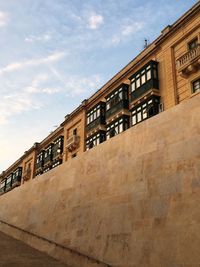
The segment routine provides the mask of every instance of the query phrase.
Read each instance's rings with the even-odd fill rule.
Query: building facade
[[[90,98],[83,101],[80,106],[71,113],[65,116],[65,119],[58,128],[41,142],[35,144],[18,160],[0,175],[0,194],[3,194],[18,186],[35,178],[69,160],[117,135],[131,127],[160,113],[200,93],[200,2],[198,2],[172,25],[168,25],[161,33],[161,35],[95,93]]]

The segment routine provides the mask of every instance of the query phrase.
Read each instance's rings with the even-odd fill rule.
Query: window
[[[6,180],[2,181],[0,184],[0,188],[2,192],[2,188],[3,190],[5,188],[5,184]]]
[[[19,180],[17,181],[21,180],[22,169],[23,168],[19,167],[13,172],[13,176],[12,178],[13,182],[15,180]]]
[[[188,49],[191,50],[197,47],[198,43],[198,38],[193,39],[191,42],[188,43]]]
[[[94,121],[100,117],[105,115],[105,104],[106,103],[103,102],[99,103],[97,106],[93,107],[89,112],[88,110],[87,117],[87,125]]]
[[[11,173],[7,178],[6,181],[6,188],[10,188],[11,187],[12,175]]]
[[[124,100],[128,100],[128,85],[124,84],[123,85],[119,87],[119,88],[115,90],[109,95],[108,96],[106,99],[106,111],[110,110],[112,107],[116,105],[120,102]]]
[[[86,150],[88,150],[96,146],[105,141],[105,132],[101,131],[92,136],[88,138],[87,137],[86,144]]]
[[[200,91],[200,79],[197,80],[192,83],[192,89],[193,93]]]
[[[51,160],[52,154],[52,144],[50,145],[45,149],[44,154],[44,161],[46,162]]]
[[[77,129],[76,127],[73,131],[73,135],[77,135]]]
[[[62,154],[63,150],[63,136],[61,136],[55,140],[53,146],[52,150],[53,154],[53,158],[57,157],[58,155]],[[78,134],[77,133],[77,129],[74,129],[73,132],[74,135]]]
[[[146,101],[141,104],[140,104],[133,109],[132,112],[131,124],[132,126],[144,120],[157,114],[159,110],[159,98],[155,98],[155,97]]]
[[[158,79],[157,66],[157,62],[153,61],[150,61],[150,62],[133,75],[130,79],[131,81],[131,92],[135,92],[134,91],[139,88],[150,80],[153,79]]]
[[[111,138],[120,133],[124,131],[129,128],[129,118],[128,116],[124,116],[116,120],[107,126],[107,128],[106,139],[107,139]]]

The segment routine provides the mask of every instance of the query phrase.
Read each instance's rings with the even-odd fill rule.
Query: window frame
[[[126,115],[122,115],[122,116],[116,119],[107,125],[106,130],[106,140],[107,140],[123,132],[129,128],[130,126],[130,117]],[[115,134],[111,135],[112,131],[111,133],[112,130],[115,131]]]
[[[191,84],[191,88],[192,94],[194,94],[198,92],[200,92],[200,77],[198,77],[198,78],[192,81]],[[197,82],[199,87],[196,89],[194,87],[195,82],[196,84]]]
[[[86,139],[86,151],[87,151],[93,148],[94,147],[95,147],[102,143],[106,140],[106,132],[104,131],[98,131],[98,132],[92,135]],[[90,147],[91,142],[93,142],[93,145]]]
[[[131,127],[135,126],[137,124],[142,122],[143,121],[148,119],[153,116],[158,114],[159,113],[159,109],[160,97],[158,96],[151,96],[151,97],[143,101],[142,102],[131,109],[131,114],[130,123]],[[149,112],[151,108],[155,109],[155,114],[152,114],[150,117],[148,113]],[[139,116],[139,121],[138,119]]]
[[[92,123],[96,120],[102,117],[102,119],[105,115],[105,107],[106,103],[102,101],[99,102],[99,103],[94,106],[90,109],[88,111],[86,114],[86,126],[87,126]]]
[[[130,92],[132,93],[137,90],[141,88],[144,84],[148,83],[150,80],[155,79],[153,80],[158,80],[158,62],[156,61],[151,60],[141,68],[130,77],[129,79],[131,83],[130,86]],[[146,78],[143,78],[144,77]],[[146,80],[143,80],[144,79]]]
[[[197,36],[195,37],[188,42],[187,45],[188,50],[190,51],[197,47],[198,45],[198,37]]]
[[[129,91],[129,85],[123,83],[115,89],[106,96],[106,112],[107,112],[121,102],[125,101],[129,101],[128,93]]]

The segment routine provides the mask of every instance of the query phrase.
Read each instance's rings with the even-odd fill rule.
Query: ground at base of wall
[[[5,233],[0,232],[0,245],[1,255],[0,266],[3,267],[18,267],[16,266],[25,267],[70,267],[66,265],[59,262],[45,254],[38,251],[37,250],[30,247],[22,242],[12,238],[4,234]]]

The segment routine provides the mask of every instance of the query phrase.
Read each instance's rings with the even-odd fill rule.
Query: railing
[[[79,136],[75,135],[71,136],[71,137],[67,139],[67,143],[66,147],[70,152],[77,148],[79,144],[79,140],[80,140]]]
[[[177,61],[177,66],[179,71],[180,71],[189,65],[193,60],[197,59],[200,55],[200,45],[199,43],[196,47],[191,50],[190,50],[180,57]]]
[[[103,265],[105,267],[112,267],[112,266],[99,260],[94,258],[91,256],[84,254],[73,249],[62,245],[57,243],[54,241],[48,239],[39,235],[26,230],[19,227],[11,224],[2,220],[0,220],[0,224],[1,223],[15,229],[20,231],[29,235],[37,238],[54,245],[65,250],[67,250],[72,253],[79,256],[84,257],[86,259],[92,261],[90,262],[95,262],[95,263]]]
[[[31,169],[29,169],[25,171],[23,176],[23,180],[26,181],[30,179],[31,177]]]

